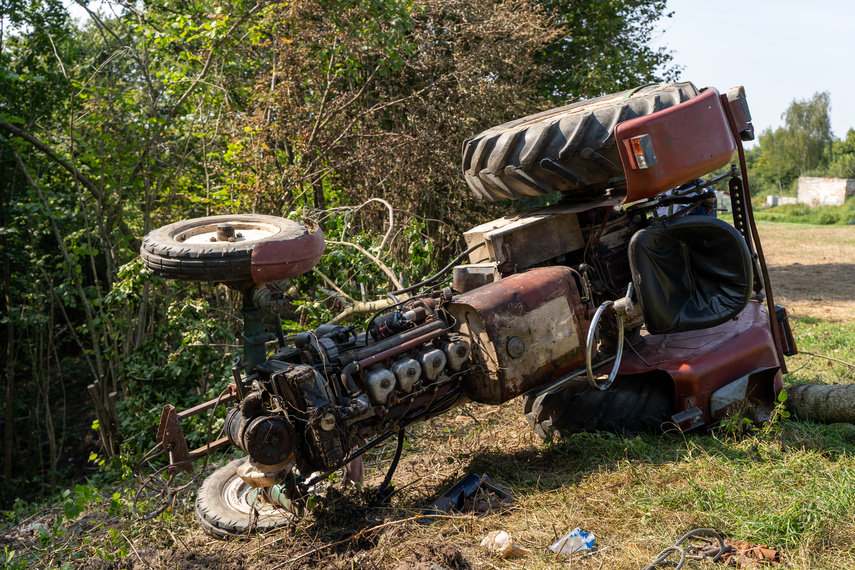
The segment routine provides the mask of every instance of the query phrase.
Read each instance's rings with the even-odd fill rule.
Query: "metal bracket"
[[[236,387],[230,383],[227,395],[204,403],[179,413],[173,405],[164,405],[156,439],[169,457],[171,465],[176,466],[190,473],[194,472],[192,462],[209,454],[213,451],[230,445],[228,438],[224,437],[190,452],[180,423],[185,419],[209,410],[221,404],[225,404],[238,399]]]

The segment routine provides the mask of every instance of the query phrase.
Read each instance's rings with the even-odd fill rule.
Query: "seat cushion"
[[[654,335],[701,329],[718,325],[737,316],[747,304],[752,292],[753,277],[750,253],[743,237],[734,227],[718,219],[700,216],[687,216],[654,225],[636,232],[630,241],[629,256],[633,282],[637,292],[648,331]]]

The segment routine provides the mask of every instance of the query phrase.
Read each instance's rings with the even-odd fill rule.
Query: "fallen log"
[[[824,385],[802,384],[786,388],[787,396],[785,405],[792,415],[801,420],[806,420],[824,423],[855,423],[855,385]]]

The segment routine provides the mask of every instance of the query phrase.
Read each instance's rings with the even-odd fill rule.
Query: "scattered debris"
[[[785,565],[786,561],[782,553],[765,545],[753,545],[745,541],[735,541],[727,540],[721,560],[725,565],[740,568],[753,569],[773,565]]]
[[[495,483],[486,475],[478,475],[470,472],[453,487],[422,512],[429,516],[440,514],[447,514],[453,511],[482,513],[511,504],[515,501],[509,489]],[[423,522],[429,523],[434,521],[426,517]]]
[[[754,545],[748,542],[726,539],[718,533],[710,529],[696,529],[686,534],[672,546],[661,551],[651,565],[643,570],[651,570],[658,567],[673,566],[681,567],[688,561],[709,558],[714,562],[720,562],[727,566],[743,569],[759,569],[772,565],[785,565],[786,561],[782,553],[765,545]],[[668,560],[676,554],[679,560]],[[701,535],[712,535],[713,540]]]
[[[487,549],[491,553],[504,559],[518,558],[529,555],[532,551],[515,543],[507,532],[503,531],[492,531],[482,540],[481,545]]]
[[[691,531],[682,536],[674,545],[666,548],[659,552],[651,565],[647,566],[642,570],[653,570],[659,567],[667,567],[674,566],[678,569],[683,567],[688,560],[701,560],[709,558],[714,562],[718,562],[725,551],[725,543],[722,535],[711,529],[700,528]],[[713,536],[713,540],[703,535]],[[669,560],[676,555],[677,560]]]
[[[570,554],[582,550],[587,550],[593,548],[594,542],[594,534],[582,531],[578,526],[566,535],[548,547],[553,552],[557,554]]]

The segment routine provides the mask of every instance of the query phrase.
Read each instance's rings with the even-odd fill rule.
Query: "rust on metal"
[[[230,383],[227,389],[229,393],[226,396],[208,401],[178,413],[177,416],[180,421],[211,409],[221,404],[225,404],[239,399],[236,390],[236,386]]]
[[[567,253],[584,247],[585,243],[576,212],[568,211],[564,206],[555,206],[512,215],[485,223],[463,233],[468,246],[484,241],[484,245],[470,252],[470,263],[493,262],[497,264],[499,270],[506,273],[520,271]]]
[[[156,441],[161,444],[163,449],[168,455],[170,460],[170,464],[176,465],[188,472],[192,473],[193,469],[189,456],[189,452],[184,434],[177,414],[173,405],[167,405],[163,408],[161,420],[158,430]]]
[[[178,413],[173,405],[164,405],[156,438],[157,442],[161,444],[163,449],[168,455],[172,465],[176,465],[188,472],[193,472],[192,462],[208,454],[229,444],[228,439],[223,438],[190,452],[180,422],[188,418],[211,409],[221,404],[225,404],[239,399],[235,384],[229,384],[226,395],[195,406]]]
[[[293,277],[306,273],[317,264],[325,249],[325,242],[322,232],[316,224],[307,224],[308,233],[298,238],[278,241],[271,239],[259,243],[253,248],[251,262],[252,279],[259,284]]]
[[[561,266],[534,269],[479,288],[454,298],[446,307],[455,320],[454,330],[465,336],[473,347],[472,355],[476,365],[463,378],[463,386],[468,398],[483,403],[498,404],[530,390],[571,369],[579,367],[584,361],[584,342],[588,321],[582,316],[585,310],[571,269]]]
[[[210,454],[211,452],[228,447],[231,443],[227,437],[223,437],[214,441],[207,445],[197,448],[189,453],[189,460],[194,461],[202,458]]]
[[[444,334],[446,330],[440,329],[428,333],[424,335],[405,342],[395,347],[390,348],[359,361],[358,362],[358,369],[361,370],[371,365],[426,343]]]

